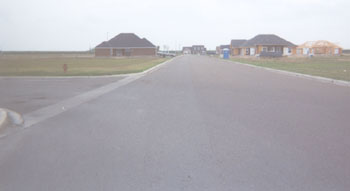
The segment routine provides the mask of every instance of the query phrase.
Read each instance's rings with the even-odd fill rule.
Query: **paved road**
[[[1,151],[3,155],[0,160],[0,191],[36,190],[162,190],[221,190],[262,190],[271,191],[290,190],[345,191],[350,189],[350,88],[278,74],[241,65],[231,64],[213,58],[196,56],[180,57],[149,74],[115,90],[1,140],[0,147],[11,144],[10,149]]]

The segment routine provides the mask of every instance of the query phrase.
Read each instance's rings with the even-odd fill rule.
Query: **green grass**
[[[334,79],[350,81],[350,55],[343,55],[345,56],[326,57],[300,58],[296,57],[280,58],[255,58],[231,57],[230,60],[243,63],[270,68],[306,74],[325,77]]]
[[[109,75],[133,73],[141,72],[150,68],[167,60],[166,58],[150,57],[120,58],[96,58],[92,55],[88,54],[71,54],[39,53],[41,54],[33,53],[24,54],[8,53],[4,53],[0,55],[0,76],[86,76]],[[63,67],[65,63],[68,67],[68,71],[64,74]]]

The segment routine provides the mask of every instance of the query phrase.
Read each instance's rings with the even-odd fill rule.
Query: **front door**
[[[250,55],[255,55],[255,48],[251,48],[250,51]]]
[[[250,55],[250,48],[246,48],[245,56],[246,55]]]
[[[334,54],[339,54],[339,49],[337,48],[334,49]]]

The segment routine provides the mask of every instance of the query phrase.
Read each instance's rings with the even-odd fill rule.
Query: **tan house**
[[[297,46],[290,42],[276,35],[272,34],[260,34],[249,40],[245,42],[240,46],[241,50],[240,55],[247,56],[253,56],[270,57],[274,57],[287,56],[296,54],[296,48]]]
[[[242,39],[233,39],[235,40],[231,40],[230,48],[231,52],[232,57],[233,56],[237,55],[241,55],[241,45],[243,44],[248,40]]]
[[[341,55],[342,53],[342,48],[339,46],[335,44],[328,41],[321,40],[319,41],[309,41],[297,47],[297,54],[300,55]]]
[[[145,38],[140,38],[136,35],[132,33],[122,33],[107,41],[105,41],[98,45],[95,49],[95,56],[98,57],[111,57],[134,56],[155,56],[156,54],[156,46],[154,45],[149,41]]]

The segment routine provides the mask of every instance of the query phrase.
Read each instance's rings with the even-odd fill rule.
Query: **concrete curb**
[[[5,126],[7,117],[7,111],[6,111],[1,108],[0,109],[0,131],[1,133],[1,129]]]
[[[24,119],[23,119],[22,115],[16,112],[11,110],[5,109],[7,112],[8,119],[11,123],[11,125],[16,125],[14,126],[22,125],[24,123]]]
[[[8,109],[2,108],[0,108],[0,127],[4,122],[9,121],[13,124],[15,125],[19,125],[23,124],[24,121],[23,120],[22,116],[18,113],[14,111]]]
[[[22,116],[18,113],[4,108],[0,108],[0,138],[4,137],[12,130],[8,129],[9,127],[18,127],[24,124],[24,121]]]
[[[144,74],[149,72],[168,62],[178,57],[182,57],[181,56],[177,56],[177,57],[172,58],[148,69],[144,71],[136,73],[122,74],[109,75],[93,76],[0,76],[0,79],[89,79],[106,78],[125,77],[126,77],[134,75]]]
[[[86,79],[103,78],[109,78],[122,77],[126,77],[132,74],[134,74],[136,73],[133,73],[129,74],[125,74],[111,75],[93,76],[0,76],[0,79]]]
[[[159,64],[144,71],[139,73],[130,74],[130,75],[134,75],[145,74],[150,73],[158,69],[164,65],[174,60],[174,59],[182,57],[183,55],[181,56],[177,56],[170,59],[164,62]]]
[[[257,66],[249,64],[247,64],[239,62],[231,61],[227,60],[223,60],[223,61],[240,65],[242,65],[253,68],[261,69],[269,71],[276,73],[302,78],[325,83],[334,84],[340,86],[350,87],[350,81],[346,81],[333,79],[324,77],[316,76],[305,74],[300,73],[292,72],[281,70],[263,67],[261,66]]]

